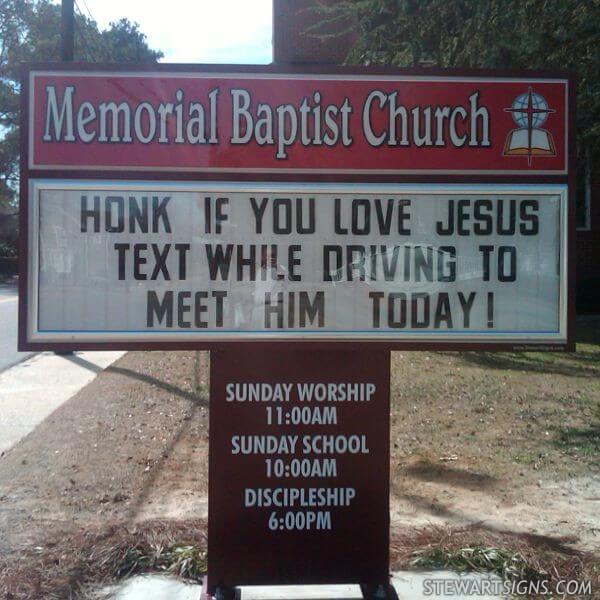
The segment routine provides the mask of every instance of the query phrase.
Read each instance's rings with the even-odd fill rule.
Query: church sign
[[[128,349],[210,349],[209,560],[204,599],[233,598],[236,585],[312,583],[361,583],[364,598],[395,598],[389,584],[390,349],[512,350],[573,350],[574,289],[573,232],[574,196],[573,89],[566,75],[467,72],[170,65],[131,66],[47,65],[26,69],[22,84],[21,220],[19,349],[24,350]]]
[[[200,347],[233,341],[384,342],[389,347],[440,346],[565,348],[568,344],[569,267],[567,241],[570,204],[568,182],[571,99],[568,78],[547,76],[523,77],[335,70],[331,72],[286,72],[273,68],[177,68],[167,65],[145,69],[31,68],[24,79],[24,132],[22,193],[24,253],[21,347],[36,348],[64,345],[109,348]]]

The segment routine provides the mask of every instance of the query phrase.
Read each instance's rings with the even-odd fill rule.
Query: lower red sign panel
[[[208,590],[255,584],[332,583],[384,583],[389,574],[389,351],[347,352],[270,351],[252,354],[242,347],[237,350],[211,352],[211,378],[208,573]]]

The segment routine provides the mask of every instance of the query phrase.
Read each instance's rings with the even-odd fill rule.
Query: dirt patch
[[[565,548],[600,552],[600,438],[600,321],[583,322],[577,354],[393,353],[391,456],[392,520],[395,539],[413,534],[416,527],[449,526],[456,530],[472,527],[491,536],[529,536]],[[154,519],[204,519],[207,511],[208,402],[208,355],[190,352],[148,353],[128,353],[60,408],[0,460],[0,554],[6,559],[45,545],[49,538],[78,535],[113,522],[129,527]]]
[[[173,502],[179,496],[188,500],[180,508],[194,510],[195,499],[205,504],[207,485],[208,409],[206,364],[200,364],[199,389],[195,389],[195,353],[129,353],[102,373],[94,381],[56,411],[28,436],[0,459],[0,554],[30,544],[37,545],[56,530],[70,531],[114,520],[134,522],[143,511],[164,512],[157,499]]]
[[[490,529],[560,536],[576,532],[579,545],[596,550],[600,548],[600,329],[600,321],[581,322],[576,354],[518,353],[392,353],[392,519],[399,525],[414,523],[486,524]]]

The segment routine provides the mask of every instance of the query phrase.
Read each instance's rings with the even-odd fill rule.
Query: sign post
[[[211,384],[209,496],[209,539],[208,590],[230,589],[240,582],[261,585],[301,582],[309,584],[358,582],[374,588],[387,582],[389,570],[389,351],[376,349],[372,352],[341,351],[269,350],[248,354],[245,349],[214,351],[211,357]]]
[[[394,349],[495,350],[573,350],[573,88],[564,74],[386,70],[346,68],[157,65],[124,67],[57,64],[33,66],[25,71],[22,87],[21,254],[19,346],[21,350],[128,349],[211,349],[211,379],[208,594],[243,584],[352,582],[364,584],[365,595],[388,596],[389,351]]]

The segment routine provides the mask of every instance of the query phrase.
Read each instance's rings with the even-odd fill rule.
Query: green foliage
[[[439,547],[434,547],[414,552],[411,562],[412,566],[423,569],[449,569],[460,573],[469,572],[486,572],[493,573],[504,579],[535,581],[546,578],[545,574],[540,573],[528,563],[519,553],[504,549],[484,547],[468,547],[457,549],[446,549]]]
[[[87,60],[99,60],[111,62],[129,62],[140,63],[155,62],[163,56],[162,52],[154,51],[148,48],[146,41],[146,36],[141,32],[137,23],[131,23],[127,18],[123,18],[116,23],[112,23],[110,28],[100,33],[100,41],[98,50],[100,58],[92,59]]]
[[[472,68],[567,69],[575,72],[578,79],[577,110],[578,141],[592,150],[596,158],[600,153],[600,0],[455,0],[345,0],[329,5],[317,2],[323,24],[335,18],[355,21],[357,39],[347,58],[347,62],[357,64],[384,64],[400,66],[426,66]],[[318,35],[318,30],[309,34]]]
[[[19,109],[20,67],[22,63],[40,61],[47,62],[60,60],[61,39],[61,7],[48,0],[0,0],[0,239],[7,238],[4,229],[9,221],[1,218],[3,214],[14,212],[18,203]],[[96,23],[77,13],[75,19],[75,60],[101,62],[155,62],[162,57],[162,53],[149,48],[145,36],[139,29],[138,25],[123,19],[110,25],[107,30],[100,31]],[[16,220],[12,219],[9,226],[16,228]]]
[[[149,547],[143,543],[132,547],[126,548],[123,554],[117,562],[114,574],[118,579],[141,573],[154,572],[161,572],[187,579],[201,581],[207,570],[207,552],[195,546],[175,544],[166,547],[160,544],[154,544]]]

